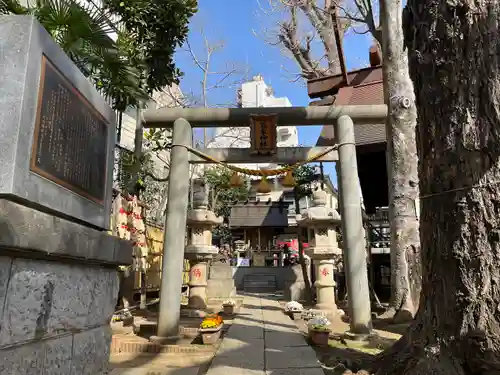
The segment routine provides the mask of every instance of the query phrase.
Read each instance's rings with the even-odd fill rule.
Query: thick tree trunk
[[[407,55],[404,49],[401,10],[401,0],[381,0],[381,16],[383,49],[383,71],[385,98],[390,114],[386,123],[387,143],[387,160],[389,180],[389,214],[391,234],[391,308],[389,313],[395,313],[394,320],[399,322],[412,320],[418,308],[421,286],[420,243],[416,203],[419,194],[418,183],[418,162],[415,131],[417,116],[413,84],[409,76]]]
[[[448,0],[408,0],[405,16],[405,39],[409,49],[410,71],[417,93],[416,100],[419,113],[418,138],[420,190],[421,194],[421,232],[423,284],[419,311],[409,331],[384,357],[377,374],[402,374],[491,375],[500,373],[500,133],[499,87],[500,39],[499,31],[500,7],[497,1],[476,2],[470,1],[453,2]]]
[[[297,236],[299,255],[299,261],[301,268],[302,273],[305,287],[305,297],[307,305],[311,306],[313,302],[312,295],[312,291],[311,282],[309,278],[309,274],[306,263],[304,255],[302,232],[302,228],[297,225]],[[294,190],[294,199],[296,215],[300,214],[300,200],[296,190]]]

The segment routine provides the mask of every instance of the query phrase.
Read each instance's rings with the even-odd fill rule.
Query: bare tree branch
[[[354,0],[346,7],[345,0],[268,0],[266,5],[259,3],[259,14],[269,19],[278,12],[280,16],[274,21],[275,25],[274,30],[262,27],[260,32],[264,34],[266,43],[273,46],[282,45],[286,51],[292,55],[300,70],[300,76],[306,80],[318,77],[340,73],[340,64],[334,30],[334,15],[337,14],[342,34],[349,28],[360,35],[369,31],[380,44],[381,38],[381,33],[376,21],[375,12],[372,0]],[[318,47],[313,45],[315,41],[316,36],[323,52],[322,56],[313,56],[313,51],[317,52]],[[299,14],[307,21],[305,27],[299,28]],[[291,81],[296,81],[297,75],[296,73]],[[257,31],[253,30],[254,35],[259,36]]]

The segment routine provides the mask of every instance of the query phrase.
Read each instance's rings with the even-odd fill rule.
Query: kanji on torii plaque
[[[252,115],[250,127],[251,133],[251,141],[252,153],[263,155],[271,155],[276,153],[277,141],[277,122],[278,116],[275,114],[271,115]]]

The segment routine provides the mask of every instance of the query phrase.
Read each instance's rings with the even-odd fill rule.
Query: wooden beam
[[[264,163],[287,164],[293,164],[297,162],[302,161],[326,151],[332,147],[278,147],[275,155],[253,155],[250,148],[208,148],[199,150],[203,153],[219,161],[234,164],[257,164]],[[338,151],[332,151],[317,160],[317,161],[332,162],[338,160]],[[189,161],[194,164],[212,163],[191,153]]]
[[[296,126],[334,124],[338,118],[344,115],[351,117],[355,123],[379,123],[384,122],[387,115],[387,109],[385,105],[365,105],[361,106],[303,107],[233,108],[170,108],[150,109],[142,112],[144,128],[171,128],[175,120],[182,118],[189,122],[192,127],[212,128],[217,127],[245,127],[250,125],[250,116],[255,115],[263,115],[278,114],[278,126]]]

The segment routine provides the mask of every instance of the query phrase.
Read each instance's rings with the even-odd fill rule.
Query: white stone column
[[[215,246],[212,246],[212,231],[214,226],[222,223],[223,219],[215,216],[213,212],[208,209],[208,194],[206,185],[198,185],[193,196],[193,209],[188,212],[187,220],[188,230],[188,243],[185,250],[185,256],[190,262],[191,267],[190,272],[189,288],[188,307],[195,309],[202,309],[206,308],[208,276],[208,262],[214,254],[217,254],[218,250]]]

